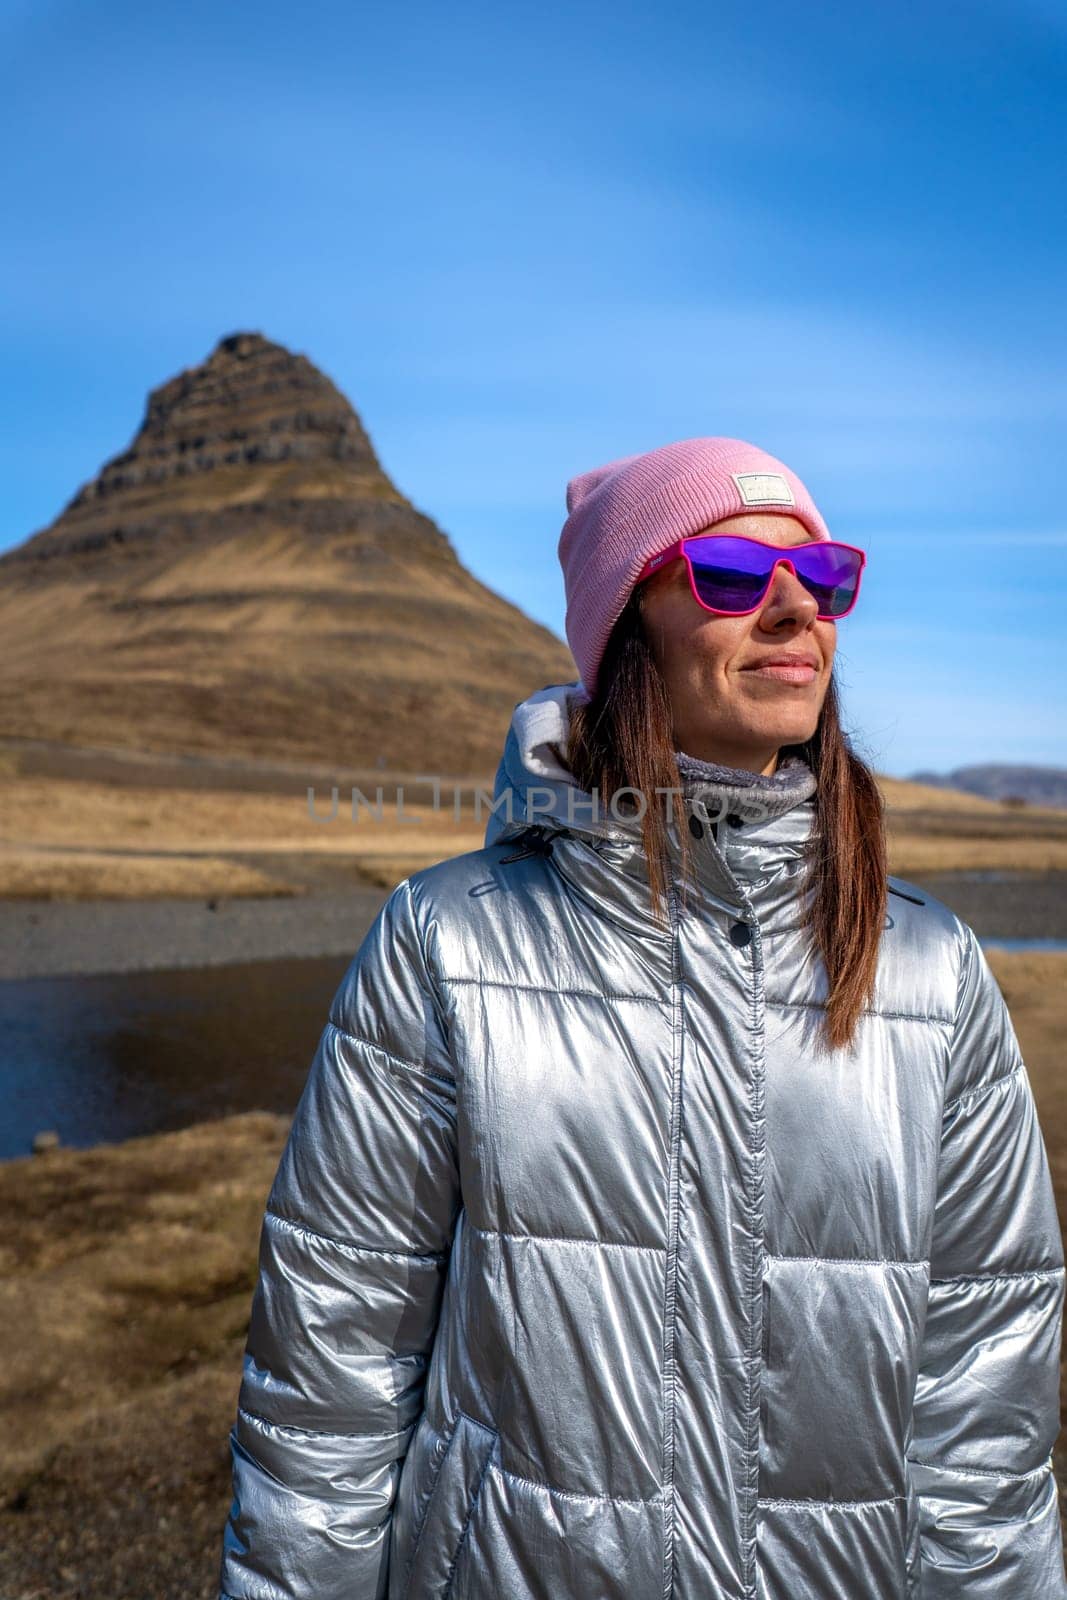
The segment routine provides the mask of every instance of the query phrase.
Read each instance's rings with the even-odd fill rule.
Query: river
[[[37,1131],[54,1130],[63,1144],[79,1147],[182,1127],[201,1120],[255,1108],[290,1113],[297,1101],[332,999],[352,955],[277,959],[114,975],[49,976],[0,981],[0,1158],[26,1155]],[[922,885],[969,921],[986,946],[1067,950],[1067,873],[1032,875],[1005,873],[955,873],[926,878]]]

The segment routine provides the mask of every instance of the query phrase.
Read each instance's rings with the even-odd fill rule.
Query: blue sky
[[[805,479],[836,535],[868,549],[864,596],[837,634],[846,716],[860,752],[889,774],[999,759],[1066,765],[1062,615],[1067,596],[1067,207],[1067,14],[1058,0],[835,4],[409,4],[405,9],[341,4],[77,4],[0,0],[0,115],[6,151],[0,266],[2,549],[48,523],[86,479],[136,432],[148,388],[205,357],[224,333],[253,328],[310,356],[349,394],[396,484],[440,524],[476,575],[562,635],[564,603],[556,552],[567,478],[611,459],[699,433],[748,437],[783,458]]]

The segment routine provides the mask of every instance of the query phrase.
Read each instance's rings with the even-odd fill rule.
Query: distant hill
[[[1028,804],[1055,807],[1067,807],[1067,768],[1006,764],[979,764],[962,767],[945,774],[923,771],[911,774],[910,781],[938,787],[955,789],[994,800],[1020,799]]]
[[[224,337],[206,360],[153,389],[134,441],[76,493],[56,521],[0,557],[0,736],[88,746],[394,768],[448,775],[493,774],[514,703],[545,684],[579,676],[565,643],[467,572],[446,535],[391,484],[350,401],[308,359],[250,331]]]

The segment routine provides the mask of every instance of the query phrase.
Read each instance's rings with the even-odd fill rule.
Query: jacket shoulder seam
[[[451,1061],[451,1045],[448,1020],[440,992],[442,975],[434,970],[429,959],[423,928],[416,907],[416,900],[411,878],[403,879],[403,887],[406,893],[411,920],[419,955],[426,978],[433,1009],[445,1053]]]

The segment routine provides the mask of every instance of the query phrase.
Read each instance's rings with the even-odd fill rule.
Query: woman
[[[1050,1451],[1055,1440],[1064,1261],[1044,1146],[1010,1017],[972,930],[925,891],[887,876],[880,794],[842,732],[832,673],[837,623],[857,600],[863,553],[833,540],[803,483],[782,463],[742,441],[697,438],[573,479],[560,548],[568,599],[567,632],[582,682],[544,688],[514,710],[484,848],[413,874],[392,892],[338,989],[269,1199],[233,1444],[234,1498],[225,1538],[221,1592],[242,1600],[871,1600],[1061,1600],[1067,1593]]]

